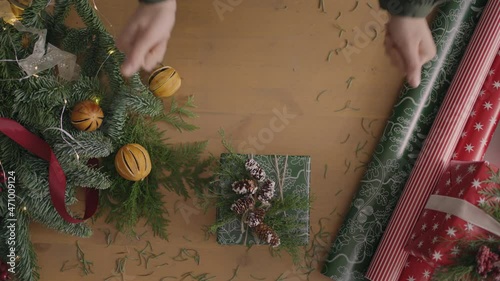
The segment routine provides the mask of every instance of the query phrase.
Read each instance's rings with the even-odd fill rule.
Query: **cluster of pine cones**
[[[266,173],[254,159],[248,159],[245,164],[245,167],[252,177],[254,179],[247,179],[235,182],[232,184],[232,188],[235,193],[243,195],[243,196],[235,201],[231,206],[231,210],[239,215],[242,215],[245,223],[254,230],[257,235],[261,240],[265,241],[273,247],[278,247],[280,244],[280,238],[272,228],[263,222],[266,211],[263,207],[256,207],[257,203],[256,199],[261,202],[263,206],[270,206],[270,202],[275,194],[275,182],[266,178]]]

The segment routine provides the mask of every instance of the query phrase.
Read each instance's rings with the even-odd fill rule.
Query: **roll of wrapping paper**
[[[500,0],[489,1],[462,60],[441,108],[417,160],[406,185],[403,193],[392,216],[367,273],[366,277],[373,281],[387,281],[398,280],[409,254],[404,249],[413,228],[429,196],[450,160],[476,100],[500,45]]]
[[[499,51],[492,65],[471,113],[470,114],[464,130],[463,131],[459,142],[453,154],[453,160],[470,161],[482,161],[495,131],[497,123],[500,118],[500,100],[497,96],[500,91],[500,51]],[[409,280],[418,281],[428,281],[435,269],[431,265],[413,256],[409,256],[405,264],[403,271],[399,277],[398,281],[405,281]]]
[[[422,72],[422,82],[418,88],[411,89],[406,86],[402,90],[399,101],[395,105],[391,116],[361,182],[356,196],[335,241],[322,273],[327,276],[338,281],[357,280],[365,280],[364,277],[375,251],[412,169],[426,136],[429,131],[443,99],[480,17],[480,13],[487,1],[483,0],[475,1],[474,5],[470,1],[452,0],[441,6],[431,26],[438,54],[433,60],[425,65]]]

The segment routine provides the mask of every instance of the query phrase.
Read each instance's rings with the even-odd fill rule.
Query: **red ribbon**
[[[5,118],[0,118],[0,132],[1,132],[27,150],[37,156],[49,162],[49,189],[53,205],[62,218],[71,223],[80,223],[91,217],[96,212],[98,204],[98,195],[99,193],[97,189],[86,188],[86,207],[84,217],[81,219],[75,219],[67,211],[65,203],[66,181],[65,175],[56,157],[48,143],[39,137],[29,131],[17,122],[11,119]]]

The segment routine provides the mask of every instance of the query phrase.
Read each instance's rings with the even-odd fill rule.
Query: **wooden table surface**
[[[368,160],[389,114],[402,82],[402,74],[391,65],[383,50],[383,27],[372,13],[379,8],[376,0],[348,1],[324,0],[326,13],[319,11],[317,1],[306,0],[179,0],[177,22],[164,63],[177,69],[183,78],[183,85],[175,97],[183,101],[189,95],[195,96],[199,117],[193,122],[201,128],[193,133],[179,134],[171,130],[172,141],[187,141],[210,140],[209,151],[216,155],[223,151],[217,131],[223,127],[241,152],[255,151],[260,154],[289,154],[310,155],[312,159],[311,191],[315,199],[312,207],[311,220],[313,231],[317,231],[319,218],[327,217],[327,230],[335,235],[363,173],[362,162]],[[304,280],[295,270],[289,257],[274,258],[269,255],[267,247],[254,247],[249,251],[243,246],[219,246],[213,236],[206,242],[201,227],[215,221],[215,209],[205,214],[198,210],[190,200],[180,203],[182,212],[174,212],[173,204],[180,198],[174,194],[167,194],[165,203],[170,213],[169,242],[152,237],[151,232],[146,233],[140,241],[128,238],[120,234],[112,245],[107,248],[104,234],[97,229],[110,228],[114,236],[115,230],[101,221],[96,222],[94,235],[89,239],[77,238],[60,234],[36,224],[32,225],[32,239],[37,249],[42,281],[75,280],[103,280],[114,273],[116,259],[122,256],[117,252],[142,248],[150,240],[155,253],[166,252],[164,256],[152,262],[148,269],[132,260],[127,261],[125,280],[158,280],[165,276],[176,276],[178,281],[183,273],[191,271],[195,274],[208,273],[216,280],[230,280],[234,268],[239,267],[236,280],[253,280],[250,275],[267,280],[276,280],[281,275],[292,281]],[[132,0],[95,0],[96,4],[111,33],[117,35],[133,12],[137,4]],[[68,259],[68,265],[76,263],[75,240],[78,240],[88,259],[94,262],[94,274],[83,276],[78,269],[60,272],[61,264]],[[171,259],[184,247],[199,250],[201,260],[198,266],[192,261],[176,262]],[[272,120],[285,111],[289,114],[284,126],[275,127]],[[345,45],[347,39],[350,45],[337,55],[334,50],[327,62],[329,52]],[[311,275],[311,280],[330,280],[316,272]],[[169,264],[157,268],[153,266],[164,263]],[[324,178],[325,164],[329,168]],[[379,29],[377,37],[372,29]],[[139,276],[152,272],[150,276]],[[345,30],[340,34],[339,27]]]

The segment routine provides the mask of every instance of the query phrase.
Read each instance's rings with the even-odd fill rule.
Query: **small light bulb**
[[[27,207],[25,205],[22,209],[24,210],[22,211],[26,211],[27,209]]]
[[[76,153],[76,159],[79,160],[79,158],[80,158],[78,153]]]
[[[64,101],[65,105],[67,105],[67,100],[65,98]]]
[[[116,52],[115,51],[115,50],[111,50],[107,53],[110,55],[111,55]]]

